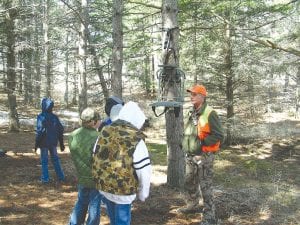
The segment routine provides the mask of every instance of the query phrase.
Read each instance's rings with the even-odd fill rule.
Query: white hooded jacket
[[[137,145],[135,150],[133,154],[133,164],[135,171],[137,175],[139,185],[138,190],[138,197],[141,201],[145,201],[145,199],[149,196],[150,186],[151,171],[152,171],[148,150],[144,141],[142,139]],[[126,121],[130,123],[137,128],[141,129],[144,123],[146,118],[144,114],[137,104],[137,103],[130,101],[123,106],[120,111],[118,116],[115,116],[111,119],[114,121],[118,120],[118,119]],[[131,204],[134,199],[136,198],[136,194],[130,195],[118,195],[105,192],[100,190],[101,194],[102,194],[109,200],[118,204]],[[113,112],[115,106],[110,110]]]

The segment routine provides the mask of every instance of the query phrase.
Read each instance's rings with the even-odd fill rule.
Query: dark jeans
[[[42,169],[41,181],[44,183],[48,183],[49,181],[48,161],[48,151],[50,154],[51,160],[57,176],[59,181],[64,181],[65,179],[65,177],[63,171],[61,167],[60,160],[58,156],[57,149],[56,147],[50,147],[49,149],[47,148],[41,148],[41,154],[40,154]]]

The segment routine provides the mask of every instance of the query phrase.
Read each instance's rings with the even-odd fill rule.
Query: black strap
[[[163,112],[159,114],[157,114],[155,109],[157,108],[154,106],[152,106],[152,109],[156,117],[158,117],[162,115],[168,111],[169,109],[169,107],[165,107]],[[174,107],[174,111],[175,117],[178,117],[180,112],[180,107]]]
[[[176,118],[179,117],[180,109],[180,107],[174,107],[174,113]]]
[[[158,115],[157,114],[155,110],[156,107],[154,106],[152,106],[152,109],[156,117],[158,117],[162,115],[167,112],[169,108],[167,107],[165,107],[163,112]]]

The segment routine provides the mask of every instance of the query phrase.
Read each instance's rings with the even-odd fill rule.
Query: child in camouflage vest
[[[92,173],[96,182],[96,186],[104,197],[111,225],[130,225],[131,219],[131,205],[136,197],[136,192],[140,201],[145,201],[149,194],[150,185],[151,165],[148,151],[144,141],[145,135],[140,131],[146,119],[144,114],[135,102],[127,102],[122,108],[118,117],[113,118],[112,124],[103,128],[95,145],[94,150]]]

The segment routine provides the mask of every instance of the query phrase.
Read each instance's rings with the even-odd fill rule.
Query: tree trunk
[[[193,31],[192,35],[192,39],[193,51],[192,50],[193,58],[193,65],[194,71],[193,69],[194,76],[193,74],[194,83],[197,84],[198,82],[199,67],[198,64],[198,51],[199,51],[197,47],[198,43],[197,36],[197,26],[198,10],[196,9],[193,16],[193,21],[194,25],[192,29]]]
[[[143,61],[144,61],[143,66],[144,74],[142,79],[143,83],[143,89],[145,89],[147,94],[150,94],[151,92],[151,78],[150,65],[151,59],[148,48],[150,47],[145,45],[147,43],[145,30],[144,28],[145,24],[143,22],[143,28],[142,33],[144,40],[144,46],[143,44],[144,51],[146,54]]]
[[[253,75],[248,75],[248,79],[247,83],[248,89],[247,87],[248,96],[249,100],[248,101],[252,103],[256,102],[255,101],[254,84],[254,80],[252,76]],[[255,116],[255,106],[256,105],[252,104],[251,103],[250,108],[249,114],[251,118],[254,118]]]
[[[114,95],[122,98],[122,77],[123,55],[123,30],[122,19],[124,6],[123,4],[123,0],[114,0],[113,3],[113,20],[112,18],[113,34],[112,36],[113,40],[112,65],[112,79],[111,84],[113,96]]]
[[[90,34],[88,30],[88,24],[90,24],[90,18],[88,12],[87,10],[84,18],[85,18],[86,23],[86,27],[85,32],[86,30],[86,38],[89,46],[89,50],[92,56],[93,56],[93,60],[96,70],[100,83],[103,93],[104,97],[106,98],[110,97],[109,96],[107,85],[103,74],[103,67],[105,66],[100,66],[99,59],[99,57],[97,56],[95,47],[92,39]]]
[[[93,58],[95,66],[100,83],[103,93],[104,97],[107,98],[109,97],[109,94],[105,79],[103,73],[103,66],[100,66],[98,57],[97,57],[95,48],[92,46],[90,46],[91,53],[93,56]]]
[[[51,63],[52,65],[51,56],[50,44],[49,35],[49,14],[50,0],[45,0],[44,5],[44,18],[43,22],[44,36],[44,59],[45,67],[46,89],[46,95],[47,97],[51,97]]]
[[[24,102],[27,103],[27,104],[32,102],[32,90],[33,92],[32,83],[32,72],[31,68],[32,62],[32,51],[30,50],[26,52],[24,59],[25,60],[24,67],[24,87]]]
[[[16,69],[15,48],[15,34],[14,32],[15,26],[14,22],[17,16],[17,11],[15,7],[12,7],[11,1],[5,1],[5,8],[8,13],[6,14],[4,22],[5,27],[4,31],[6,32],[7,54],[7,82],[6,89],[8,96],[8,102],[9,122],[9,126],[8,130],[12,132],[20,131],[19,130],[20,127],[19,124],[17,109],[17,104],[15,90],[16,92],[16,74],[15,67]]]
[[[180,146],[182,141],[183,133],[183,118],[182,107],[180,107],[180,112],[178,117],[175,117],[174,110],[168,110],[165,116],[166,122],[166,134],[167,140],[168,160],[167,183],[172,187],[177,187],[182,188],[184,181],[184,155],[183,151]],[[163,53],[166,57],[163,59],[164,65],[173,65],[178,67],[179,63],[179,49],[178,42],[179,32],[177,20],[178,8],[176,0],[164,0],[162,7],[162,15],[163,29],[165,30],[170,29],[170,39],[171,43],[170,45],[173,50],[173,54],[171,58],[167,51],[167,56]],[[175,82],[168,82],[166,90],[168,90],[167,97],[178,97],[180,93],[174,92],[175,88]],[[167,76],[174,76],[174,73],[170,72]]]
[[[64,101],[66,105],[67,108],[69,105],[69,97],[68,99],[69,93],[69,51],[66,51],[65,56],[65,60],[66,64],[65,67],[65,74],[66,78],[65,83],[65,88]],[[69,43],[69,34],[67,34],[66,39],[66,44],[68,47]]]
[[[151,93],[154,94],[156,90],[155,89],[154,80],[155,82],[155,74],[156,76],[155,71],[155,54],[152,53],[151,56]]]
[[[296,80],[296,111],[295,116],[296,118],[300,118],[300,66],[298,66],[298,68]]]
[[[82,0],[81,3],[81,16],[82,20],[81,23],[81,27],[79,35],[78,57],[78,61],[79,81],[79,101],[78,110],[80,114],[87,106],[87,89],[86,68],[86,60],[87,54],[86,56],[87,48],[86,50],[87,44],[87,23],[88,5],[88,1],[86,0]]]
[[[24,64],[20,58],[25,57],[23,56],[19,56],[18,58],[17,56],[16,64],[19,68],[23,68],[17,72],[16,70],[16,78],[17,84],[16,86],[17,92],[20,96],[21,95],[23,94],[23,83],[24,71],[23,73],[24,69]],[[22,55],[21,53],[20,55]],[[18,64],[19,62],[19,66]]]
[[[78,85],[79,81],[78,83],[77,66],[75,62],[73,65],[74,69],[73,67],[73,83],[72,81],[73,87],[73,92],[72,101],[72,105],[76,105],[77,103],[78,87]]]
[[[39,36],[40,32],[42,29],[42,24],[39,22],[38,17],[40,5],[33,7],[34,13],[34,30],[35,28],[34,37],[34,53],[33,51],[34,57],[34,81],[33,88],[34,94],[34,98],[36,103],[36,107],[40,107],[39,106],[41,95],[41,71],[40,67],[41,63],[40,56],[41,58],[40,49]]]
[[[225,40],[224,47],[224,55],[225,53],[224,62],[224,72],[226,79],[226,92],[227,112],[227,124],[226,143],[230,145],[232,142],[232,136],[233,118],[234,114],[233,99],[234,98],[233,93],[233,78],[232,63],[233,65],[232,58],[232,54],[231,37],[231,33],[230,24],[225,24],[224,37],[224,42]]]
[[[150,70],[150,56],[148,55],[147,54],[144,58],[144,74],[143,83],[144,89],[145,89],[147,94],[150,94],[151,92],[151,79],[150,75],[151,77]]]

